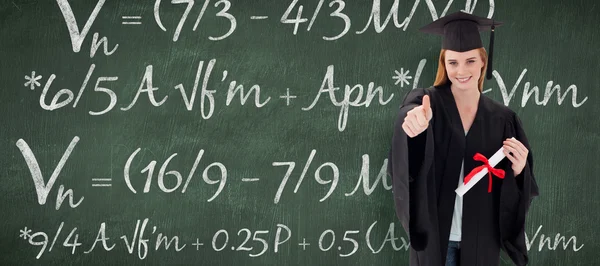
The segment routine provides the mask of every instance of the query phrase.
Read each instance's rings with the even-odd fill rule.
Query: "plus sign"
[[[279,97],[281,98],[285,98],[286,100],[286,105],[289,106],[290,99],[292,98],[296,98],[297,96],[290,95],[289,90],[289,88],[287,88],[286,91],[287,91],[286,95],[283,95]]]
[[[197,238],[195,243],[191,244],[197,247],[195,248],[198,250],[199,250],[199,246],[203,245],[203,243],[199,243],[199,239]]]
[[[302,246],[303,246],[303,250],[305,250],[306,246],[311,244],[307,243],[306,244],[305,238],[303,238],[303,242],[298,244]]]

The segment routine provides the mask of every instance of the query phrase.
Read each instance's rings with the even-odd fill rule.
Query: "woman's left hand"
[[[504,153],[508,159],[512,162],[512,168],[514,172],[515,177],[521,173],[525,166],[527,161],[528,153],[528,149],[519,141],[513,138],[509,138],[511,139],[506,139],[503,143]]]

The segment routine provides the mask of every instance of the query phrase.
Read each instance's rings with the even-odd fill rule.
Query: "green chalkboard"
[[[0,124],[0,211],[0,265],[405,265],[408,261],[408,239],[394,213],[390,179],[386,174],[387,158],[394,122],[403,97],[412,88],[432,86],[441,40],[437,37],[417,32],[420,27],[447,13],[463,10],[505,22],[496,32],[493,79],[485,82],[485,94],[511,108],[521,117],[535,155],[535,172],[541,194],[532,204],[526,230],[531,265],[599,265],[598,251],[599,191],[600,124],[597,119],[600,94],[594,79],[600,71],[598,17],[600,6],[594,1],[545,1],[313,0],[252,1],[230,0],[163,0],[135,1],[13,0],[0,3]],[[511,265],[503,255],[501,265]],[[486,47],[488,34],[482,34]]]

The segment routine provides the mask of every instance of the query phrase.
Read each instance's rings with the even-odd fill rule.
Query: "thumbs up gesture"
[[[407,114],[402,125],[403,129],[408,136],[412,138],[418,135],[427,129],[429,125],[429,122],[433,116],[431,107],[430,103],[430,99],[428,95],[425,95],[422,100],[422,105],[418,106],[407,112]]]

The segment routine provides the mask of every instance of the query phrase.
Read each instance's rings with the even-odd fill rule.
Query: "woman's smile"
[[[470,77],[460,78],[456,77],[458,78],[456,78],[459,82],[465,84],[463,83],[468,83],[470,80],[472,76],[468,76]]]

